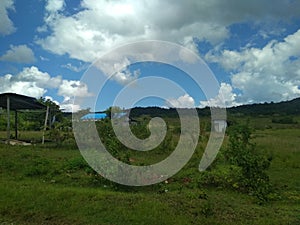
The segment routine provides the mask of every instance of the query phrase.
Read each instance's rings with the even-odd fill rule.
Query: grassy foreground
[[[262,204],[258,204],[255,198],[246,194],[220,187],[212,187],[192,186],[181,179],[183,175],[177,174],[174,178],[174,182],[164,183],[148,187],[126,187],[114,184],[100,177],[91,170],[82,158],[79,151],[72,147],[54,147],[49,145],[21,146],[8,146],[0,143],[0,224],[99,224],[103,225],[130,224],[285,224],[296,225],[300,224],[300,130],[295,128],[285,129],[271,129],[255,131],[255,141],[259,148],[270,153],[274,159],[268,172],[275,191],[274,198],[269,202]],[[200,174],[195,167],[193,178]]]

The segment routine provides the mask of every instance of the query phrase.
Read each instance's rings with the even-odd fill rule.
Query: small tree
[[[224,153],[227,161],[231,164],[239,167],[241,172],[241,179],[239,183],[239,186],[246,191],[256,196],[261,200],[265,201],[270,191],[270,187],[269,178],[265,171],[269,168],[271,159],[266,157],[263,153],[259,152],[256,145],[250,141],[251,139],[251,130],[247,124],[243,125],[237,125],[232,128],[229,133],[229,143],[227,148]]]
[[[106,113],[108,118],[112,118],[110,117],[117,113],[121,113],[123,111],[120,107],[116,106],[113,106],[109,107],[109,108],[105,110],[105,114]]]
[[[56,146],[61,146],[65,141],[73,139],[72,126],[72,122],[70,116],[69,118],[65,116],[64,115],[59,105],[58,105],[53,101],[49,99],[46,99],[41,97],[38,101],[45,105],[49,107],[49,117],[47,123],[47,131],[48,129],[47,135],[51,141],[55,142]]]

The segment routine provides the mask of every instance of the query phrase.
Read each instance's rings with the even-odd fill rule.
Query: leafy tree
[[[47,134],[48,138],[58,146],[62,145],[64,143],[68,140],[74,140],[73,134],[72,131],[72,123],[71,118],[66,117],[62,111],[61,110],[59,105],[49,99],[46,99],[42,97],[37,101],[49,107],[49,113],[47,125],[48,130]],[[43,117],[45,116],[44,114]],[[44,117],[43,120],[44,122]]]
[[[81,117],[82,117],[90,113],[90,108],[86,108],[88,109],[83,109],[73,113],[74,120],[75,119],[79,120]]]
[[[227,148],[224,154],[227,161],[232,165],[239,167],[241,172],[239,184],[240,188],[256,196],[261,200],[267,200],[268,196],[270,192],[270,185],[269,178],[266,172],[270,165],[271,158],[267,158],[264,154],[258,151],[256,144],[251,142],[251,130],[247,124],[243,125],[239,125],[232,127],[229,133],[229,143]]]
[[[51,99],[46,99],[42,97],[39,99],[38,100],[39,102],[49,107],[49,113],[48,122],[49,128],[51,127],[52,123],[53,122],[57,121],[58,122],[62,122],[64,119],[63,113],[60,108],[60,106],[55,103],[56,102],[49,100]]]
[[[105,114],[106,113],[108,118],[111,118],[112,114],[121,113],[123,111],[120,107],[116,106],[113,106],[109,107],[109,108],[105,110]]]

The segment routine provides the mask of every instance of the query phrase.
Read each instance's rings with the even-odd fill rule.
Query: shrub
[[[258,150],[256,145],[250,141],[251,137],[251,130],[247,124],[245,125],[240,125],[232,127],[230,131],[229,143],[224,153],[226,161],[232,165],[236,166],[240,168],[240,179],[238,183],[239,188],[244,191],[256,196],[260,200],[264,201],[268,199],[268,195],[270,192],[270,184],[268,175],[266,174],[266,170],[269,168],[271,159]]]
[[[50,139],[53,142],[58,146],[60,146],[68,141],[74,142],[74,139],[71,127],[68,123],[69,122],[59,122],[61,123],[56,123],[47,133],[47,135]]]
[[[297,120],[296,122],[293,117],[287,116],[283,117],[275,118],[272,118],[272,123],[287,124],[297,124]]]

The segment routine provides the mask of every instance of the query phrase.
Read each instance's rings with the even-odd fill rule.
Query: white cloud
[[[270,3],[268,0],[258,0],[248,1],[232,0],[224,2],[223,0],[207,1],[190,0],[186,1],[175,1],[171,0],[161,1],[156,0],[148,1],[144,0],[136,1],[131,0],[115,1],[105,1],[81,0],[81,11],[72,15],[64,14],[63,12],[56,15],[46,17],[45,22],[51,32],[51,34],[45,38],[37,41],[44,48],[60,55],[69,54],[71,58],[78,59],[87,62],[91,62],[106,52],[120,45],[139,40],[159,39],[183,44],[195,50],[193,43],[186,41],[195,38],[199,40],[206,40],[212,44],[216,44],[220,43],[230,36],[228,28],[231,24],[252,21],[256,23],[263,21],[276,21],[280,19],[287,19],[300,14],[298,10],[300,6],[299,1],[278,0],[272,1],[272,7],[269,7]],[[62,1],[58,1],[54,6],[47,5],[48,11],[56,11],[64,9]]]
[[[38,98],[39,97],[43,96],[43,93],[44,95],[46,91],[44,88],[37,86],[36,82],[20,81],[14,80],[15,77],[13,75],[9,74],[6,75],[0,78],[0,92],[2,93],[9,92],[26,95]]]
[[[85,97],[93,96],[92,95],[88,90],[88,86],[80,81],[74,80],[62,80],[62,81],[58,87],[58,95],[63,96],[64,100],[60,103],[60,107],[63,111],[70,112],[75,112],[81,109],[81,107],[79,104],[75,104],[74,102],[74,98],[81,99]]]
[[[47,0],[46,6],[45,7],[47,11],[52,13],[55,12],[62,10],[63,10],[63,9],[65,5],[65,4],[64,0]]]
[[[238,89],[242,92],[241,96],[237,97],[237,101],[242,103],[272,101],[278,101],[291,99],[300,96],[300,72],[300,29],[296,32],[288,36],[281,42],[275,41],[270,41],[267,45],[262,48],[256,48],[252,47],[237,51],[224,50],[220,52],[211,52],[206,55],[206,59],[211,62],[219,63],[225,69],[232,73],[231,81],[234,88]]]
[[[57,105],[60,105],[60,103],[52,98],[51,96],[45,96],[45,100],[49,100],[53,102]]]
[[[45,95],[49,89],[58,89],[58,95],[65,97],[63,101],[60,105],[66,109],[66,110],[72,108],[76,110],[81,107],[77,105],[71,106],[72,102],[71,100],[74,96],[79,97],[84,97],[92,95],[88,91],[87,85],[79,81],[70,80],[63,80],[61,76],[51,77],[47,72],[41,72],[37,67],[31,66],[33,67],[25,67],[22,71],[15,75],[9,74],[3,75],[5,76],[0,76],[0,93],[10,92],[30,96],[37,98],[41,97]],[[49,96],[46,97],[49,98]]]
[[[80,105],[76,104],[74,104],[74,102],[72,98],[68,97],[66,97],[60,105],[60,107],[63,111],[68,112],[75,112],[81,109]]]
[[[140,74],[140,70],[137,70],[133,71],[133,73],[127,69],[126,69],[124,70],[123,70],[119,72],[118,72],[111,77],[113,79],[119,83],[123,85],[129,84],[130,83],[138,78]]]
[[[173,98],[167,100],[166,103],[168,107],[179,108],[194,108],[195,106],[195,102],[193,98],[187,94],[183,94],[185,95],[181,96],[178,98],[177,99]]]
[[[53,77],[52,77],[46,72],[41,72],[37,67],[31,66],[33,67],[27,67],[22,70],[18,75],[12,78],[12,82],[31,82],[36,84],[37,86],[45,88],[55,88],[60,84],[62,80],[61,76]]]
[[[22,94],[38,98],[42,96],[47,92],[47,88],[55,88],[61,81],[61,77],[57,77],[51,78],[49,74],[39,71],[37,67],[28,67],[24,68],[21,72],[15,75],[8,74],[0,78],[0,92],[11,92],[15,93]]]
[[[129,59],[126,57],[122,56],[121,52],[119,52],[115,54],[106,55],[106,57],[100,60],[95,62],[94,64],[97,68],[98,69],[103,72],[103,74],[111,79],[112,79],[123,85],[128,84],[133,81],[137,79],[140,75],[140,70],[136,70],[132,72],[127,67],[131,64]],[[135,57],[140,57],[141,55],[139,52],[132,55],[133,59]]]
[[[148,1],[144,0],[136,1],[130,0],[108,1],[81,0],[79,11],[68,13],[65,0],[47,0],[44,20],[45,24],[39,28],[39,32],[46,31],[45,36],[41,37],[36,41],[45,49],[59,55],[67,54],[72,58],[89,63],[111,50],[121,45],[141,40],[156,39],[170,41],[182,44],[197,52],[194,40],[203,40],[222,47],[222,42],[231,36],[229,26],[239,23],[249,22],[254,26],[263,24],[266,28],[271,23],[275,24],[279,21],[287,21],[291,18],[300,16],[300,1],[282,0],[273,0],[271,8],[269,0],[257,0],[249,1],[231,0],[224,2],[223,0],[203,1],[194,0],[180,1],[167,0],[163,1],[156,0]],[[276,96],[275,100],[287,99],[299,95],[299,78],[300,74],[299,61],[299,39],[296,32],[281,42],[274,41],[262,48],[256,48],[248,46],[238,51],[225,50],[220,52],[212,52],[206,56],[206,60],[219,63],[232,74],[231,84],[221,84],[221,91],[225,97],[226,105],[232,105],[254,101],[264,101]],[[122,59],[113,64],[109,63],[106,67],[101,67],[108,74],[119,67],[121,71],[114,74],[114,78],[120,83],[125,84],[139,77],[138,71],[131,73],[125,68],[130,64],[130,59]],[[77,88],[83,94],[89,93],[82,86],[72,81],[66,81],[63,86],[58,87],[59,93],[67,99],[69,93],[73,92]],[[258,29],[260,37],[271,38],[273,30]],[[69,64],[62,66],[75,71],[80,71],[82,67]],[[203,104],[218,104],[218,98],[203,102]],[[184,99],[173,99],[176,104],[181,105],[180,101],[188,102],[188,98]],[[194,58],[187,58],[188,55],[182,54],[183,59],[191,62]],[[233,88],[241,91],[241,95],[233,94]],[[289,60],[294,55],[295,59]],[[282,30],[278,27],[277,32]]]
[[[237,106],[238,104],[236,101],[237,94],[233,93],[233,89],[231,85],[226,83],[221,83],[218,95],[214,98],[210,99],[207,101],[200,101],[200,108],[208,106],[211,107],[228,107]]]
[[[49,61],[49,59],[45,57],[41,56],[40,55],[40,60],[45,61]]]
[[[8,14],[8,10],[14,10],[14,1],[12,0],[1,0],[0,3],[0,22],[1,20],[0,27],[0,35],[8,35],[14,32],[15,32],[16,28],[15,28],[13,23],[9,17]]]
[[[48,0],[46,6],[45,24],[39,28],[39,31],[48,31],[49,33],[47,37],[37,39],[37,43],[47,50],[59,55],[67,54],[72,58],[80,60],[84,62],[93,62],[102,55],[119,46],[137,41],[154,39],[175,42],[183,45],[197,52],[197,49],[194,40],[204,40],[214,45],[219,45],[226,39],[230,37],[230,33],[229,26],[236,23],[251,22],[254,24],[266,24],[288,19],[300,15],[299,9],[300,5],[300,1],[280,0],[272,1],[272,7],[269,7],[270,3],[269,0],[257,0],[249,1],[231,0],[224,2],[223,0],[205,1],[192,0],[182,1],[164,0],[166,1],[152,0],[153,1],[141,0],[137,1],[131,0],[107,1],[81,0],[80,3],[79,11],[71,13],[67,12],[68,8],[66,4],[63,0]],[[121,73],[119,77],[121,81],[132,77],[125,73]],[[262,35],[268,35],[268,32]]]
[[[20,63],[32,63],[36,60],[33,51],[26,45],[19,45],[17,46],[11,45],[9,50],[2,56],[0,57],[0,61],[4,61]]]
[[[62,68],[66,68],[72,71],[76,72],[80,72],[87,69],[89,65],[90,64],[82,64],[81,62],[79,66],[72,65],[71,63],[67,63],[67,64],[61,66]]]
[[[88,89],[87,85],[82,83],[83,82],[72,80],[63,80],[58,89],[58,94],[65,97],[76,96],[83,97],[87,97],[91,95],[88,91]]]
[[[47,50],[59,55],[67,54],[72,58],[91,63],[104,54],[119,46],[137,41],[154,39],[175,42],[183,45],[191,49],[196,52],[198,51],[194,40],[204,40],[214,45],[219,45],[226,39],[230,37],[230,33],[229,26],[236,23],[241,23],[250,21],[254,24],[267,24],[275,21],[284,20],[300,15],[300,11],[295,9],[300,7],[300,1],[280,0],[276,0],[272,2],[272,8],[269,7],[270,3],[269,0],[256,0],[250,1],[230,0],[225,3],[223,0],[205,1],[192,0],[182,1],[164,0],[166,1],[152,0],[153,1],[141,0],[137,1],[131,0],[107,1],[81,0],[80,3],[79,11],[71,13],[67,12],[68,8],[64,0],[48,0],[46,5],[45,24],[38,29],[40,31],[49,31],[48,36],[37,39],[37,43]],[[119,82],[127,83],[134,79],[135,74],[124,73],[120,72],[116,77]],[[77,69],[69,65],[65,66],[71,69]],[[186,55],[181,56],[186,60],[194,60],[192,59],[185,59]]]
[[[36,28],[36,31],[40,33],[47,32],[48,30],[47,26],[45,25],[41,26],[40,26]]]

